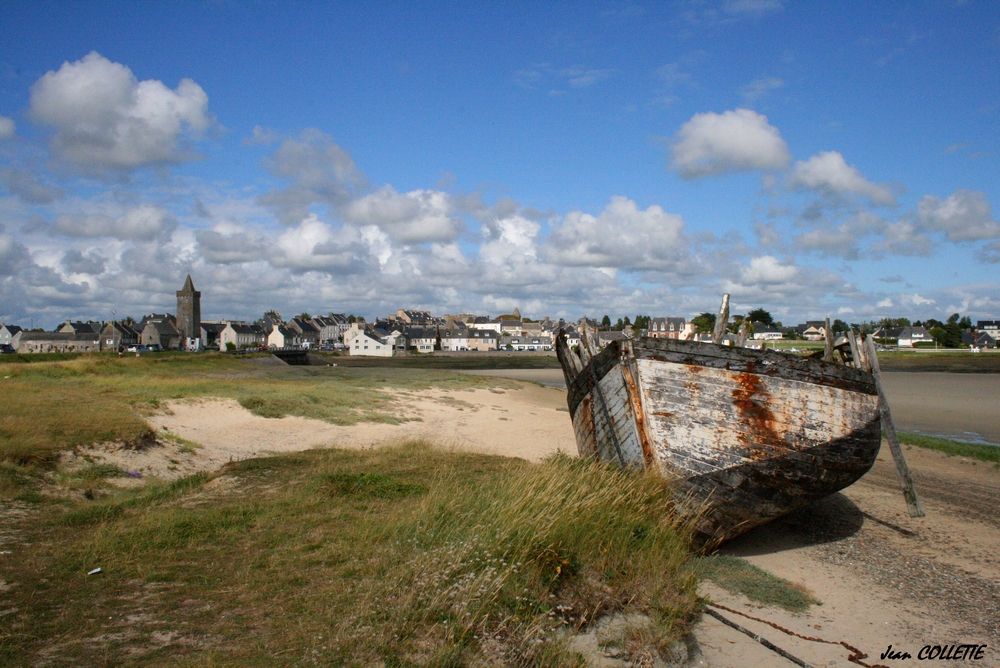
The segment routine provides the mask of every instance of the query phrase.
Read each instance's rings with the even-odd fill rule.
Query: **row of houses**
[[[332,314],[305,319],[296,317],[286,323],[274,313],[255,323],[240,321],[202,321],[199,326],[199,337],[183,337],[178,327],[177,318],[168,313],[144,316],[138,324],[120,321],[106,322],[78,322],[68,321],[54,331],[27,331],[15,325],[0,325],[0,344],[7,344],[20,353],[60,352],[93,352],[128,349],[133,346],[146,346],[151,348],[200,350],[213,348],[228,350],[264,347],[315,346],[338,343],[349,326],[346,314]]]

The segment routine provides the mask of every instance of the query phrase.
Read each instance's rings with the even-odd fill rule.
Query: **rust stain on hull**
[[[744,429],[738,431],[738,437],[747,449],[748,458],[752,460],[761,460],[773,455],[767,450],[758,446],[787,447],[785,441],[775,428],[775,417],[770,406],[772,397],[759,376],[747,371],[736,376],[737,387],[732,392],[733,404],[739,412]]]

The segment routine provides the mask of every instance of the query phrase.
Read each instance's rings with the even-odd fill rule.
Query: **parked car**
[[[17,352],[11,345],[7,344],[0,344],[0,354],[13,354]]]

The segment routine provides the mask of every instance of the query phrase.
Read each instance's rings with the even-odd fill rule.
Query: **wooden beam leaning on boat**
[[[870,335],[865,338],[862,348],[864,352],[864,369],[873,375],[878,393],[882,428],[883,429],[896,465],[898,479],[902,488],[911,517],[924,517],[925,514],[915,488],[897,436],[882,381],[874,339]]]

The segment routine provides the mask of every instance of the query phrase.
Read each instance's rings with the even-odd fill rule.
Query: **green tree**
[[[634,322],[634,327],[637,329],[648,329],[651,321],[651,317],[647,315],[636,315]]]
[[[696,326],[698,333],[710,333],[714,332],[716,318],[715,314],[708,312],[704,312],[692,319],[691,322]]]
[[[303,312],[297,316],[300,320],[309,321],[313,318],[312,317],[309,313],[305,312]]]
[[[610,318],[606,313],[602,318],[601,322],[601,326],[606,328],[610,328],[611,326],[611,322]]]
[[[766,310],[762,308],[758,308],[749,312],[746,317],[750,320],[751,323],[756,322],[760,322],[768,326],[774,326],[774,321],[772,315]]]
[[[833,333],[846,333],[850,329],[848,325],[843,321],[839,319],[835,319],[831,326]]]

